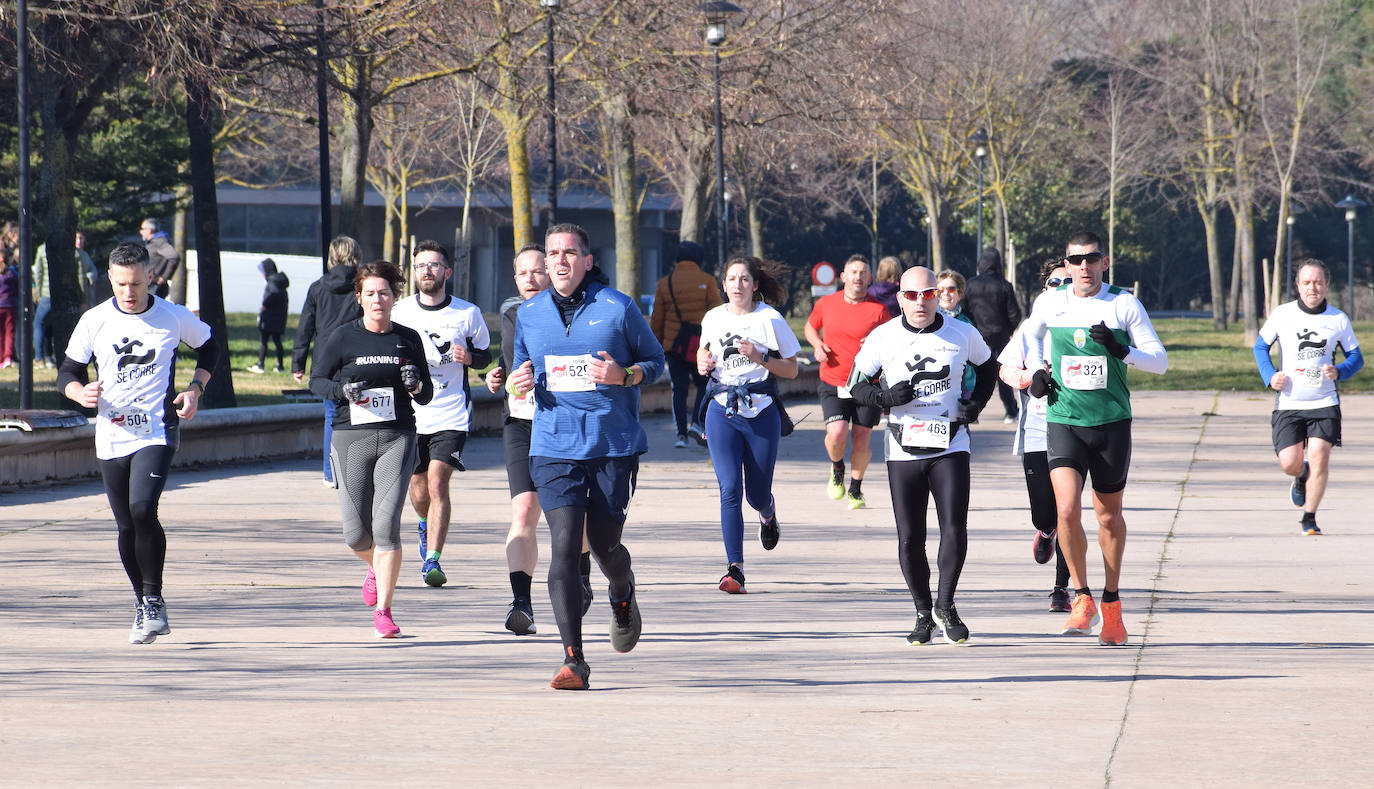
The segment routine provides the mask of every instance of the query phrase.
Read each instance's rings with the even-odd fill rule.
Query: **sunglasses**
[[[1068,265],[1075,266],[1098,262],[1104,257],[1103,253],[1099,252],[1077,255],[1072,255],[1064,257],[1064,262]]]
[[[955,286],[944,286],[937,289],[943,293],[959,293],[960,289]]]
[[[1070,282],[1070,278],[1050,277],[1045,282],[1045,288],[1056,288],[1063,284]]]
[[[901,291],[903,297],[910,301],[927,300],[931,300],[936,298],[939,291],[935,288],[928,288],[923,290],[907,290]]]

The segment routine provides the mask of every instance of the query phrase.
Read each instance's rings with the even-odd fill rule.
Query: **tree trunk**
[[[948,218],[943,201],[937,198],[926,196],[924,200],[927,217],[931,218],[928,227],[930,238],[931,260],[927,265],[937,274],[945,269],[945,234],[948,224]]]
[[[510,193],[513,228],[513,247],[518,249],[534,241],[534,226],[531,208],[531,181],[527,137],[529,119],[512,110],[507,110],[498,115],[504,126],[510,181]]]
[[[184,183],[175,188],[176,208],[173,225],[172,242],[180,256],[178,267],[174,274],[170,284],[170,297],[175,303],[185,305],[187,301],[188,275],[187,258],[187,207],[190,197],[190,190]]]
[[[370,234],[364,220],[364,197],[366,185],[366,171],[373,125],[371,98],[369,91],[371,62],[366,56],[353,56],[348,59],[349,75],[345,83],[354,86],[352,90],[343,92],[341,103],[343,121],[340,139],[340,200],[338,233],[352,237],[363,246],[364,258],[368,257]]]
[[[218,122],[217,107],[207,86],[188,79],[184,84],[187,97],[186,112],[195,234],[197,241],[200,318],[211,327],[213,341],[217,342],[220,351],[219,358],[202,398],[203,408],[235,407],[237,403],[233,385],[229,354],[221,272],[220,243],[214,162],[213,139]]]
[[[1241,265],[1244,273],[1241,305],[1244,312],[1245,347],[1251,347],[1256,339],[1259,327],[1259,313],[1257,299],[1257,288],[1259,281],[1255,251],[1255,240],[1253,222],[1253,208],[1249,200],[1242,196],[1238,201],[1237,232],[1240,244]]]
[[[1232,209],[1235,232],[1233,240],[1232,259],[1228,317],[1229,323],[1234,323],[1238,318],[1240,310],[1239,302],[1242,283],[1242,276],[1243,268],[1241,264],[1239,215],[1233,203]]]
[[[679,197],[683,205],[679,231],[679,240],[703,243],[712,156],[713,138],[708,135],[694,139],[694,146],[688,153],[682,174],[682,185],[679,189]]]
[[[631,121],[632,109],[627,98],[623,94],[611,95],[603,106],[610,150],[611,194],[615,235],[615,287],[638,301],[639,295],[643,288],[638,241],[638,206],[635,138]]]
[[[42,136],[36,194],[38,198],[38,226],[45,232],[40,241],[45,247],[51,310],[48,316],[54,356],[60,362],[80,315],[81,293],[77,279],[74,245],[76,227],[73,161],[72,157],[81,123],[71,87],[61,77],[46,70],[38,81],[38,106]],[[60,24],[49,22],[43,25],[44,35],[61,35]],[[65,401],[66,408],[78,408],[73,402]],[[35,287],[41,288],[43,284],[35,282]],[[45,358],[35,353],[35,359]]]
[[[749,199],[747,203],[747,215],[751,246],[751,254],[755,257],[764,258],[764,224],[757,199]]]
[[[1228,326],[1224,276],[1220,256],[1220,246],[1218,230],[1218,210],[1213,206],[1207,206],[1199,202],[1198,207],[1200,216],[1204,225],[1206,251],[1208,263],[1211,305],[1214,330],[1223,331]]]

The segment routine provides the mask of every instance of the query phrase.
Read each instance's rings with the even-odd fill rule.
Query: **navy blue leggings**
[[[772,405],[752,419],[740,416],[726,417],[725,409],[713,399],[707,408],[706,425],[708,447],[720,488],[721,529],[728,562],[743,563],[743,536],[742,495],[761,517],[772,515],[775,508],[771,488],[780,439],[780,420],[777,409]]]

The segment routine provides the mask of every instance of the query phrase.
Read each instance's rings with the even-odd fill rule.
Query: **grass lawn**
[[[1142,390],[1261,390],[1251,351],[1243,342],[1243,329],[1236,327],[1223,332],[1213,331],[1210,320],[1166,319],[1155,322],[1155,326],[1169,353],[1169,371],[1162,377],[1134,371],[1129,377],[1132,388]],[[258,340],[255,314],[235,313],[228,316],[229,345],[236,397],[241,406],[286,403],[281,390],[303,388],[305,384],[296,384],[289,372],[257,374],[248,373],[245,368],[257,362]],[[34,369],[34,407],[39,408],[60,408],[62,401],[56,390],[56,371],[52,369]],[[17,408],[19,403],[17,367],[0,370],[0,408]],[[1374,392],[1374,372],[1365,371],[1340,385],[1344,392]],[[285,367],[289,370],[296,318],[292,315],[284,338]],[[803,353],[810,353],[802,329],[805,317],[795,317],[788,320],[802,343]],[[1360,322],[1354,327],[1358,337],[1374,337],[1374,322]],[[191,375],[191,366],[183,359],[178,366],[178,382],[183,388]],[[493,356],[497,357],[500,335],[493,335]],[[270,347],[266,369],[272,369],[276,361]],[[473,386],[481,385],[473,372]]]

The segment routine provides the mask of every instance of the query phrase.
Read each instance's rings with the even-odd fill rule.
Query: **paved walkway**
[[[464,457],[474,470],[455,477],[456,523],[444,559],[450,586],[426,589],[408,560],[394,609],[406,639],[376,640],[356,587],[364,574],[341,542],[333,493],[320,486],[315,462],[298,461],[176,473],[161,506],[170,541],[166,584],[174,633],[147,647],[126,644],[128,593],[101,487],[95,482],[0,495],[0,567],[11,591],[0,605],[7,634],[0,658],[0,785],[151,785],[360,784],[389,779],[447,785],[909,785],[914,783],[1044,786],[1351,785],[1374,775],[1374,529],[1364,482],[1374,474],[1374,397],[1347,397],[1345,432],[1320,520],[1326,536],[1303,538],[1269,447],[1268,398],[1248,394],[1148,393],[1138,395],[1123,598],[1131,646],[1106,650],[1093,639],[1056,636],[1064,615],[1045,612],[1053,568],[1032,564],[1024,487],[1007,428],[991,418],[977,428],[970,552],[957,603],[974,636],[969,647],[905,645],[914,610],[901,579],[883,464],[868,475],[869,509],[852,513],[825,496],[819,419],[813,414],[784,445],[775,485],[784,537],[774,553],[745,545],[750,595],[730,598],[713,588],[724,566],[713,473],[702,449],[674,450],[667,419],[655,418],[626,537],[640,582],[646,634],[632,654],[616,655],[607,645],[604,585],[587,625],[592,693],[559,693],[546,687],[561,655],[541,582],[536,584],[537,636],[517,639],[501,629],[508,595],[502,544],[509,510],[498,439],[476,439]],[[1089,554],[1093,585],[1101,587],[1100,559]]]

